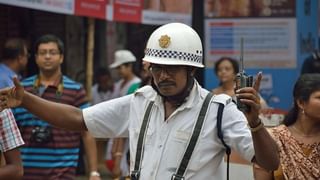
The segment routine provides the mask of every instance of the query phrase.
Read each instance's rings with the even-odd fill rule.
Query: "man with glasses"
[[[231,146],[232,150],[238,151],[245,159],[254,161],[270,171],[277,169],[279,162],[277,146],[264,127],[258,116],[260,107],[259,98],[257,92],[262,75],[260,73],[254,87],[245,87],[236,92],[240,100],[251,108],[249,112],[241,113],[228,95],[218,95],[212,97],[208,90],[202,88],[194,78],[195,69],[205,67],[202,63],[202,43],[197,33],[189,26],[179,23],[170,23],[160,27],[151,34],[147,44],[143,60],[149,62],[152,79],[151,86],[144,86],[133,94],[98,104],[83,110],[68,106],[44,101],[24,91],[15,79],[16,89],[0,90],[0,108],[21,105],[54,125],[74,130],[89,131],[96,137],[106,138],[115,137],[130,137],[130,146],[132,179],[148,180],[152,179],[157,180],[169,179],[176,180],[186,179],[191,180],[216,179],[224,179],[224,146],[217,134],[218,129],[217,114],[221,103],[225,106],[222,115],[221,126],[225,143]],[[51,113],[44,113],[45,109]]]
[[[95,141],[88,132],[83,133],[70,131],[52,126],[42,120],[41,118],[21,107],[12,109],[25,143],[21,150],[24,169],[24,179],[74,179],[75,177],[79,156],[80,139],[82,138],[86,147],[89,166],[92,172],[91,180],[101,180],[97,171],[97,167],[96,146]],[[39,68],[39,74],[27,78],[22,81],[25,90],[37,96],[54,102],[66,104],[79,108],[84,108],[89,106],[86,96],[85,90],[83,89],[82,85],[74,81],[61,73],[61,65],[64,60],[64,43],[57,37],[51,34],[42,36],[35,42],[35,59],[36,63]],[[44,109],[44,113],[51,114],[50,109]]]

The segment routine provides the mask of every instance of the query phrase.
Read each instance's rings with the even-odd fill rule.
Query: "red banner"
[[[115,0],[113,7],[113,18],[115,21],[132,22],[137,23],[141,23],[142,12],[142,8],[143,0]]]
[[[191,18],[192,0],[0,0],[0,4],[3,4],[45,11],[64,14],[97,18],[109,21],[116,21],[147,24],[155,24],[159,25],[171,22],[180,22],[188,24],[191,24]]]
[[[104,19],[106,19],[106,0],[76,0],[75,3],[75,15],[86,16],[99,18]]]

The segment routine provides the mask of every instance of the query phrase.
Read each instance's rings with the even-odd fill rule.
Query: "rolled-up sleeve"
[[[245,115],[240,111],[239,111],[234,103],[229,103],[225,108],[223,115],[222,125],[224,133],[224,138],[227,144],[230,145],[232,149],[236,151],[245,159],[249,162],[251,162],[251,161],[254,156],[255,152],[254,150],[252,136],[250,131],[247,125],[247,121]]]
[[[94,137],[99,138],[127,137],[128,137],[128,129],[130,113],[130,106],[133,95],[128,95],[119,98],[113,99],[109,101],[103,102],[87,108],[83,109],[83,115],[85,123],[89,131]]]

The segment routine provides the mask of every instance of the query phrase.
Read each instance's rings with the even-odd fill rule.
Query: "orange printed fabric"
[[[308,180],[320,180],[320,141],[313,144],[305,144],[301,142],[294,138],[288,129],[285,125],[280,125],[280,126],[270,129],[271,134],[274,138],[279,147],[280,159],[280,164],[284,178],[284,179],[289,180],[305,179]]]

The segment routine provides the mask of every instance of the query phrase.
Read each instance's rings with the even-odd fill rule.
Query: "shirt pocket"
[[[189,142],[192,132],[177,130],[169,140],[168,140],[166,157],[167,165],[167,170],[171,172],[171,173],[175,173],[180,164],[184,154],[186,150],[186,148]],[[199,169],[199,161],[196,155],[200,152],[196,152],[198,148],[196,147],[194,150],[190,160],[186,171],[198,171]]]
[[[147,131],[144,141],[144,145],[150,145],[154,144],[154,131],[152,129],[148,128]],[[139,138],[140,128],[133,128],[129,130],[130,134],[130,140],[131,138],[134,142],[134,146],[137,146],[137,143]],[[133,148],[135,149],[138,147]]]
[[[145,159],[146,159],[147,153],[151,152],[152,148],[153,147],[155,143],[154,130],[148,128],[144,141],[143,147],[141,168],[145,167],[146,161],[142,161]],[[139,138],[140,128],[133,128],[129,130],[130,134],[130,141],[133,141],[133,143],[130,143],[131,147],[134,151],[134,154],[131,155],[134,156],[130,158],[131,160],[130,166],[133,167],[134,167],[134,162],[136,157],[137,143]]]

